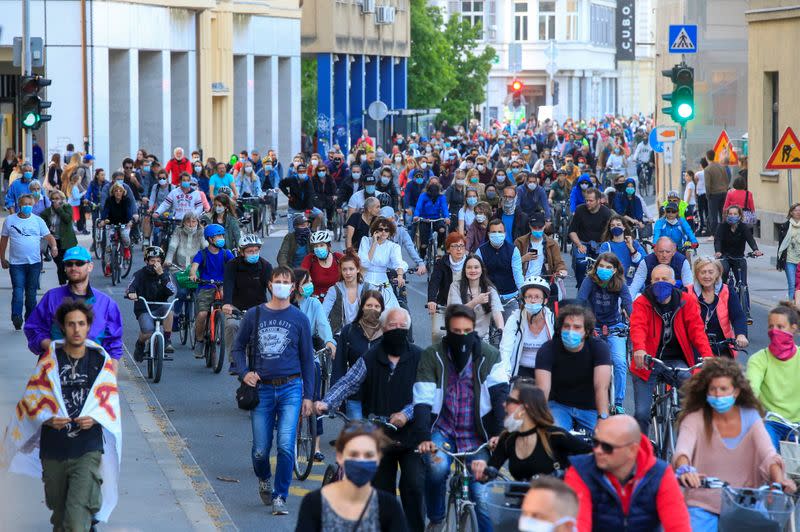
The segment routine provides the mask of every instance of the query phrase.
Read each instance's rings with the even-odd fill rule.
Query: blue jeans
[[[428,517],[431,523],[442,523],[446,516],[446,497],[447,483],[450,473],[453,459],[440,452],[432,455],[428,454],[423,457],[426,470],[425,489],[425,497]],[[471,480],[469,488],[470,500],[474,501],[480,531],[487,532],[493,530],[487,507],[487,500],[488,494],[486,485]],[[446,441],[458,452],[468,451],[464,449],[456,449],[455,440],[447,437],[437,431],[432,431],[431,440],[440,448]],[[474,460],[488,460],[490,454],[484,449],[479,453],[467,458],[465,462],[469,473],[470,463]]]
[[[719,515],[699,507],[689,506],[688,510],[690,518],[691,530],[694,532],[716,532],[718,529]]]
[[[12,286],[11,315],[14,316],[23,317],[23,298],[25,310],[24,317],[26,320],[37,304],[36,293],[39,287],[40,274],[42,269],[42,262],[31,264],[10,264],[10,274]]]
[[[676,386],[681,385],[691,376],[685,373],[680,373],[681,382],[673,382],[672,373],[665,369],[663,369],[659,366],[655,366],[650,375],[647,382],[637,376],[632,377],[634,392],[634,416],[639,424],[642,434],[648,434],[650,424],[652,400],[653,391],[659,379],[666,382],[671,385]],[[676,367],[687,368],[686,361],[666,360],[665,364],[670,367]]]
[[[788,291],[788,295],[790,302],[794,297],[794,293],[796,289],[795,284],[795,277],[798,265],[795,263],[791,263],[787,262],[785,268],[785,274],[787,279]]]
[[[593,433],[597,420],[598,413],[594,410],[581,409],[567,406],[551,400],[549,406],[554,419],[555,425],[569,431],[576,427],[585,430],[589,434]]]
[[[355,400],[347,399],[345,403],[345,410],[346,416],[352,420],[358,420],[363,419],[363,414],[362,405],[361,401]]]
[[[271,479],[271,474],[269,458],[271,450],[273,437],[277,422],[277,458],[272,497],[281,497],[286,499],[290,485],[294,460],[296,431],[302,403],[302,378],[298,378],[279,386],[258,384],[259,405],[251,412],[251,419],[253,435],[252,460],[255,474],[261,480]]]
[[[626,390],[627,373],[626,338],[612,335],[607,337],[605,340],[610,349],[613,367],[614,401],[614,406],[623,406]],[[608,326],[609,332],[615,328],[625,326],[621,322],[612,326]]]
[[[776,452],[780,453],[780,441],[786,440],[791,433],[791,429],[782,423],[774,421],[765,421],[765,427],[770,437]]]
[[[574,271],[576,279],[576,285],[579,289],[584,278],[585,278],[588,265],[586,258],[588,256],[592,258],[597,258],[597,253],[592,251],[591,247],[586,243],[583,244],[587,249],[587,253],[580,253],[577,246],[573,244],[571,250],[573,271]]]

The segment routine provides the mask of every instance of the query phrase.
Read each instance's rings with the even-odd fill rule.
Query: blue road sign
[[[668,41],[669,45],[669,53],[676,54],[680,54],[697,53],[697,25],[670,25]]]
[[[657,140],[657,132],[656,128],[653,128],[649,136],[649,143],[651,147],[655,152],[659,153],[663,153],[664,149],[663,147],[663,143]]]

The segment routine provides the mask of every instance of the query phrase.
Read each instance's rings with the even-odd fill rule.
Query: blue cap
[[[79,246],[75,246],[70,248],[64,253],[63,260],[64,261],[74,260],[88,262],[92,262],[92,258],[90,252],[86,248]]]
[[[95,159],[95,157],[94,156],[90,154],[86,154],[83,159],[85,161],[90,161]]]

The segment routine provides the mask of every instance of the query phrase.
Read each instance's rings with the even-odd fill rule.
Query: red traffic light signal
[[[511,88],[513,92],[519,92],[523,89],[524,85],[519,79],[514,79],[511,84]]]

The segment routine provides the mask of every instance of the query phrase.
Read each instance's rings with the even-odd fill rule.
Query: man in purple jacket
[[[97,343],[102,345],[112,358],[115,370],[119,360],[123,356],[122,320],[118,306],[107,294],[93,291],[89,284],[89,276],[93,268],[91,253],[79,245],[65,251],[63,262],[68,281],[65,285],[49,290],[42,298],[25,323],[24,330],[30,351],[40,356],[49,350],[51,340],[63,338],[63,334],[55,321],[55,312],[66,297],[81,300],[92,306],[95,317],[90,329],[88,337]]]

